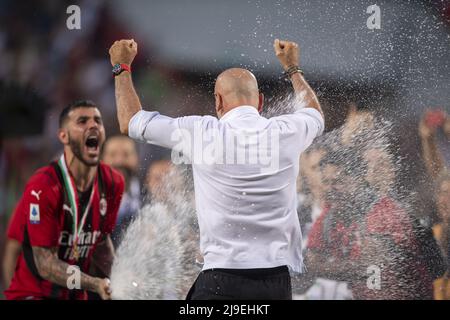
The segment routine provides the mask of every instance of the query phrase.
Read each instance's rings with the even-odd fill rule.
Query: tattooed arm
[[[67,271],[70,266],[69,264],[59,259],[57,255],[57,248],[32,247],[34,259],[39,275],[44,279],[63,287],[67,287],[67,281],[70,275]],[[80,281],[81,289],[97,292],[101,297],[103,299],[110,299],[109,281],[106,279],[92,277],[84,273],[80,272]]]

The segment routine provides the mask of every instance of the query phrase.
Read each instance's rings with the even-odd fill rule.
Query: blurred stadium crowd
[[[355,270],[345,264],[378,257],[374,264],[388,265],[391,292],[387,292],[380,298],[450,299],[450,174],[450,100],[446,106],[431,106],[416,123],[396,126],[375,137],[364,131],[369,128],[376,132],[378,115],[376,108],[365,108],[363,96],[351,91],[347,97],[321,97],[328,125],[327,130],[336,133],[322,139],[303,156],[302,173],[299,179],[299,213],[307,246],[308,277],[297,278],[294,293],[298,299],[374,299],[364,288],[366,282],[347,275]],[[24,1],[5,0],[0,2],[0,18],[4,27],[0,31],[0,172],[0,256],[3,257],[6,232],[10,216],[27,180],[34,171],[56,157],[61,148],[56,138],[58,113],[70,102],[79,99],[91,99],[100,106],[108,136],[115,136],[118,132],[110,64],[107,58],[108,47],[118,38],[133,38],[128,29],[115,19],[104,2],[86,1],[84,6],[91,6],[83,28],[68,38],[64,17],[54,13],[64,11],[70,1],[33,1],[32,5]],[[211,83],[213,78],[211,74],[185,72],[153,59],[154,48],[140,46],[133,77],[144,104],[171,116],[212,113],[213,100]],[[157,147],[137,145],[123,136],[109,140],[104,149],[104,160],[122,170],[127,179],[127,197],[118,222],[118,230],[122,230],[149,194],[157,194],[158,186],[170,170],[169,151]],[[284,85],[272,79],[262,79],[262,90],[268,92],[284,91]],[[365,229],[360,233],[374,235],[363,247],[357,236],[359,228]],[[351,208],[360,208],[355,215],[339,215],[343,211],[348,212],[349,198],[355,198]],[[0,292],[8,282],[2,258]],[[371,191],[358,203],[362,189]],[[398,274],[410,273],[407,279],[399,279]],[[339,204],[336,193],[348,201]],[[324,261],[324,254],[333,259]],[[334,267],[324,268],[330,262]],[[117,242],[121,239],[118,231]]]

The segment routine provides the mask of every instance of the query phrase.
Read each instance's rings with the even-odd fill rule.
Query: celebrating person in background
[[[421,139],[422,155],[428,175],[434,180],[435,192],[435,198],[438,216],[437,221],[433,226],[433,233],[441,248],[443,254],[446,259],[447,271],[444,276],[434,282],[434,296],[436,300],[450,299],[450,285],[448,280],[449,274],[448,270],[450,263],[448,258],[449,254],[449,237],[450,231],[448,198],[450,198],[449,178],[448,171],[450,167],[450,117],[442,110],[439,109],[435,110],[427,110],[424,114],[419,124],[419,134]]]
[[[441,171],[450,167],[450,116],[449,118],[443,110],[427,110],[419,123],[419,133],[422,145],[422,154],[428,174],[435,180]]]
[[[103,299],[110,298],[109,282],[107,278],[93,277],[87,274],[92,262],[108,277],[114,253],[110,236],[114,227],[124,187],[123,177],[115,170],[99,161],[101,148],[105,139],[105,133],[100,112],[96,105],[90,101],[77,101],[64,109],[60,114],[58,138],[64,146],[64,152],[58,160],[38,170],[30,179],[18,204],[14,215],[26,222],[23,227],[22,252],[9,288],[5,292],[7,299],[83,299],[87,297],[86,290],[96,292]],[[70,282],[71,276],[76,276],[78,269],[79,285]]]
[[[450,300],[450,279],[449,281],[450,273],[450,173],[447,171],[443,171],[437,179],[436,188],[436,199],[440,222],[433,226],[433,233],[441,248],[446,264],[447,269],[444,275],[439,279],[434,282],[434,296],[436,300]]]

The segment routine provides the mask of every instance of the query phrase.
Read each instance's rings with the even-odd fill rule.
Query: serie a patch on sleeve
[[[32,224],[39,224],[40,222],[40,213],[39,204],[30,203],[30,212],[29,217],[31,225]]]

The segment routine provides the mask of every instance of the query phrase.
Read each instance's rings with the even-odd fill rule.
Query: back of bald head
[[[216,81],[215,89],[215,93],[221,95],[228,105],[250,105],[258,107],[259,90],[256,78],[250,71],[240,68],[232,68],[226,70],[219,75]]]

